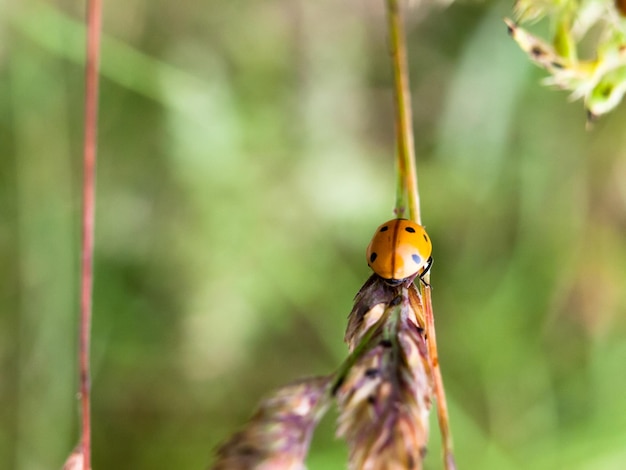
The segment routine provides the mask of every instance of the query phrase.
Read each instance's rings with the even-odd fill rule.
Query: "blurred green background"
[[[177,2],[112,0],[105,2],[100,119],[93,350],[93,456],[95,469],[205,469],[215,445],[244,423],[263,394],[298,377],[330,373],[347,354],[342,337],[354,294],[369,275],[363,253],[375,226],[392,216],[394,190],[392,97],[382,0],[224,0]],[[540,87],[541,76],[507,35],[501,18],[510,13],[510,2],[453,3],[449,8],[414,6],[408,28],[420,189],[425,223],[435,244],[432,278],[440,351],[460,469],[624,469],[626,463],[626,104],[586,132],[582,103],[568,103],[565,94]],[[58,469],[78,439],[76,351],[83,72],[82,2],[0,2],[0,468],[21,470]],[[333,439],[332,416],[317,432],[308,464],[311,469],[345,469],[345,446]],[[427,469],[441,469],[438,432],[434,412]]]

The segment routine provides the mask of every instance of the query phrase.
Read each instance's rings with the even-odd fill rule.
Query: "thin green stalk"
[[[387,0],[387,9],[390,49],[393,71],[395,96],[397,149],[398,185],[396,204],[396,214],[401,218],[407,209],[409,218],[421,224],[420,206],[414,148],[414,137],[412,125],[411,97],[410,93],[405,35],[401,9],[397,0]]]
[[[386,0],[392,64],[393,69],[396,112],[397,154],[398,186],[396,202],[396,215],[401,218],[408,207],[408,217],[421,225],[421,217],[412,121],[411,102],[407,61],[406,43],[402,12],[397,0]],[[437,400],[438,420],[442,438],[444,457],[444,463],[446,470],[456,469],[453,453],[452,435],[450,429],[446,396],[439,364],[430,283],[430,272],[425,275],[425,283],[419,283],[424,305],[428,349],[435,395]]]

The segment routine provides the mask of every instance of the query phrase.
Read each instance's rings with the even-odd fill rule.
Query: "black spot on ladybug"
[[[412,257],[413,261],[417,264],[421,264],[422,260],[422,259],[419,255],[415,254],[413,254]]]
[[[428,236],[425,234],[423,234],[424,239],[427,243],[428,241]]]
[[[384,232],[388,230],[389,227],[387,226],[385,226],[381,228],[380,231],[380,232]]]
[[[405,227],[405,230],[410,233],[415,233],[415,229],[411,227]]]
[[[370,263],[372,263],[376,260],[377,256],[377,254],[378,253],[374,252],[372,254],[371,252],[370,259]]]

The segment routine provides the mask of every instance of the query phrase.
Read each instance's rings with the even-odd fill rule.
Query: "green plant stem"
[[[407,61],[406,42],[401,10],[397,0],[386,0],[391,55],[394,78],[396,117],[398,185],[396,201],[396,215],[401,218],[408,207],[408,217],[421,225],[421,218],[412,122],[411,101]],[[420,290],[424,305],[425,328],[427,335],[427,343],[434,389],[437,403],[438,419],[443,446],[445,470],[456,470],[446,397],[439,365],[430,283],[430,272],[425,275],[425,283],[419,283]]]
[[[411,98],[409,84],[405,34],[400,7],[397,0],[387,0],[387,11],[389,34],[389,44],[393,71],[395,96],[397,149],[398,187],[396,202],[396,213],[397,217],[403,217],[408,208],[408,217],[421,225],[420,206],[414,148],[414,137],[412,125]]]

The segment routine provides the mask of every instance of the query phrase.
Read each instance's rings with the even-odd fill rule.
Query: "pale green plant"
[[[619,1],[599,0],[578,1],[518,0],[514,7],[515,21],[505,19],[512,37],[533,62],[548,71],[550,75],[544,80],[544,84],[569,91],[571,100],[583,100],[590,121],[613,110],[621,101],[626,91],[626,19],[624,15],[624,8]],[[544,40],[520,27],[522,23],[534,23],[545,20],[550,24],[550,40]],[[581,57],[581,51],[587,42],[591,42],[591,52],[588,57]]]

